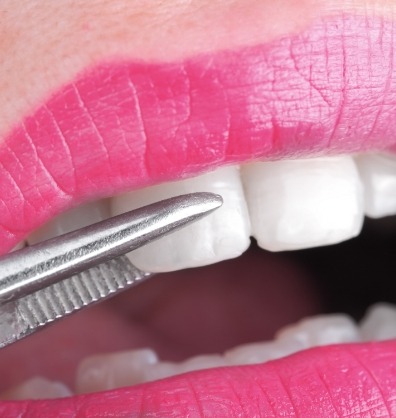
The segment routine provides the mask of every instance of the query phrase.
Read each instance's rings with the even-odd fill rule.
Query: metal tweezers
[[[124,254],[176,230],[210,213],[222,205],[222,197],[211,193],[194,193],[169,199],[123,214],[18,251],[0,257],[0,349],[44,328],[55,321],[91,305],[100,302],[153,276],[153,273],[144,272],[135,267]]]

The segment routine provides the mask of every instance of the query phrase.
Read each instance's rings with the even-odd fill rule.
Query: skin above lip
[[[380,17],[371,19],[355,16],[344,16],[324,19],[300,34],[282,38],[271,43],[203,55],[176,62],[151,64],[140,62],[114,61],[97,66],[65,86],[15,128],[5,139],[0,148],[0,191],[2,198],[0,209],[0,251],[7,251],[29,232],[60,212],[85,200],[103,197],[155,183],[187,177],[224,164],[260,158],[273,159],[389,148],[395,143],[396,125],[393,113],[396,104],[395,65],[393,51],[395,33],[392,22]]]
[[[0,146],[0,195],[4,198],[0,207],[0,250],[4,252],[30,231],[61,211],[86,199],[111,195],[117,192],[195,174],[224,164],[262,157],[269,159],[379,149],[385,149],[393,144],[396,131],[393,115],[395,100],[393,44],[395,35],[391,23],[382,18],[344,17],[324,20],[302,33],[265,44],[209,54],[169,63],[110,61],[87,71],[74,82],[65,86],[12,131]],[[349,378],[343,387],[353,393],[327,398],[329,407],[361,416],[371,408],[393,415],[396,386],[394,375],[395,343],[357,345],[357,353],[350,347],[317,349],[270,364],[250,367],[209,371],[163,381],[146,386],[104,394],[52,402],[3,403],[4,414],[28,409],[41,415],[47,406],[50,415],[58,408],[75,415],[79,407],[92,415],[106,406],[98,400],[120,400],[119,407],[131,410],[130,397],[135,395],[138,402],[147,391],[158,395],[157,402],[147,408],[159,408],[164,391],[172,391],[172,385],[187,382],[194,388],[206,379],[215,379],[217,393],[219,383],[231,379],[246,388],[254,379],[256,391],[265,382],[282,384],[279,390],[288,391],[290,384],[307,402],[302,412],[322,407],[324,403],[307,396],[313,384],[331,392],[325,377],[337,377],[330,383],[339,388],[339,378],[346,373]],[[267,406],[269,412],[277,405],[291,416],[297,408],[283,392]],[[300,384],[279,380],[280,369],[286,374],[302,372]],[[229,385],[223,402],[235,399],[235,388]],[[316,376],[311,366],[316,358],[324,371]],[[252,399],[247,396],[239,399],[245,409],[251,407]],[[265,389],[257,398],[265,405],[268,393]],[[366,356],[358,368],[356,359]],[[359,384],[364,384],[365,391],[358,393]],[[314,412],[312,416],[320,416],[321,410]],[[204,383],[199,390],[208,390]],[[308,367],[310,379],[304,372]]]
[[[310,349],[282,359],[259,365],[214,369],[186,374],[135,387],[59,400],[15,402],[0,403],[0,413],[4,416],[17,416],[22,411],[28,411],[31,418],[46,416],[78,417],[115,416],[142,417],[160,416],[164,417],[250,417],[261,416],[270,417],[303,417],[307,418],[330,417],[393,417],[396,413],[396,341],[377,343],[331,346]]]

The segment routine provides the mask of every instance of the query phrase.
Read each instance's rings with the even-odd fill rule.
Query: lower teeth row
[[[194,357],[179,363],[159,361],[155,352],[150,349],[142,349],[123,352],[92,356],[83,360],[78,367],[76,377],[75,393],[85,393],[111,389],[138,384],[195,370],[226,366],[261,363],[286,356],[293,353],[312,347],[324,345],[368,341],[378,341],[396,338],[396,306],[380,303],[370,308],[364,319],[357,325],[348,315],[326,315],[309,318],[287,327],[278,332],[275,339],[270,342],[248,344],[231,349],[222,354],[206,355]],[[60,382],[52,382],[42,377],[35,377],[1,395],[0,399],[24,399],[57,398],[73,395],[72,391]]]

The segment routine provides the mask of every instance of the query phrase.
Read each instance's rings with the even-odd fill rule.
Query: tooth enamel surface
[[[213,354],[214,355],[204,355],[193,357],[185,361],[178,366],[178,373],[184,373],[196,370],[200,370],[209,368],[222,367],[228,365],[228,363],[225,358],[221,355],[217,355]]]
[[[364,217],[363,204],[363,190],[358,171],[351,156],[339,156],[341,157],[318,158],[306,160],[296,160],[273,162],[253,163],[240,167],[251,221],[252,233],[261,247],[272,251],[293,250],[337,243],[358,235],[361,229]]]
[[[27,240],[30,245],[52,238],[59,235],[64,234],[83,227],[103,220],[108,218],[110,214],[109,211],[109,204],[108,200],[104,199],[102,200],[81,205],[62,214],[52,220],[29,236]]]
[[[156,353],[149,349],[140,349],[142,350],[129,351],[88,357],[81,362],[78,368],[76,378],[76,393],[86,393],[112,389],[119,387],[137,384],[146,381],[146,371],[152,366],[158,363],[158,359]]]
[[[219,354],[214,354],[212,355],[204,355],[193,357],[182,362],[171,362],[161,361],[149,367],[145,368],[145,372],[141,382],[148,382],[192,371],[218,367],[229,365],[229,364],[223,356]]]
[[[34,377],[0,395],[0,400],[13,400],[36,399],[51,399],[71,396],[72,394],[71,390],[64,384],[60,382],[51,381],[42,377]]]
[[[352,319],[346,315],[324,315],[306,319],[282,329],[278,332],[274,341],[248,344],[237,347],[226,352],[225,357],[229,363],[234,365],[245,364],[253,364],[281,358],[299,351],[316,346],[341,343],[346,343],[360,341],[360,336],[358,327]]]
[[[312,347],[332,344],[347,343],[360,341],[360,335],[359,330],[353,319],[345,315],[324,315],[306,319],[301,321],[295,325],[285,328],[278,332],[276,338],[278,342],[284,345],[296,346],[300,350]]]
[[[276,341],[272,341],[270,342],[254,343],[242,345],[229,350],[225,353],[225,357],[230,365],[255,364],[265,362],[286,356],[298,350],[295,345],[289,345],[289,347],[281,344]]]
[[[369,154],[356,157],[357,165],[364,185],[365,193],[365,212],[368,217],[377,218],[396,214],[396,156],[384,154]]]
[[[228,364],[222,355],[207,355],[197,356],[180,363],[168,362],[159,362],[156,353],[149,349],[143,349],[88,357],[81,362],[78,368],[76,378],[76,393],[86,393],[112,389],[124,386],[128,386],[155,380],[191,371],[222,366]]]
[[[111,214],[115,215],[167,198],[187,193],[206,191],[220,194],[224,200],[223,206],[212,214],[181,230],[137,250],[128,255],[131,261],[140,269],[153,272],[163,272],[210,264],[227,259],[237,257],[247,249],[250,243],[250,228],[249,219],[238,167],[225,167],[195,178],[154,186],[115,197],[111,199]]]
[[[385,303],[379,303],[370,308],[360,325],[362,338],[365,341],[369,341],[374,340],[378,341],[396,338],[396,307],[393,305]]]

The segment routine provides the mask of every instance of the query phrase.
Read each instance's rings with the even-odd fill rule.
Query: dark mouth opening
[[[359,321],[370,306],[378,302],[396,303],[396,285],[392,273],[396,268],[396,261],[392,254],[396,246],[396,216],[376,220],[366,219],[362,233],[356,238],[337,245],[280,253],[273,253],[260,249],[253,239],[250,249],[239,258],[204,267],[162,274],[111,300],[65,320],[61,323],[3,350],[2,356],[4,379],[0,391],[4,391],[34,376],[40,376],[64,382],[73,389],[77,366],[83,358],[95,354],[150,347],[155,350],[162,361],[180,361],[195,355],[223,352],[235,346],[246,343],[271,340],[279,329],[308,316],[326,313],[344,313]]]
[[[396,283],[392,276],[396,266],[396,260],[393,254],[396,247],[396,216],[379,219],[366,218],[362,232],[358,237],[333,246],[319,247],[290,253],[289,256],[299,262],[315,279],[315,285],[321,296],[323,312],[327,313],[336,312],[343,312],[348,314],[356,320],[360,320],[369,306],[380,301],[396,304]]]

